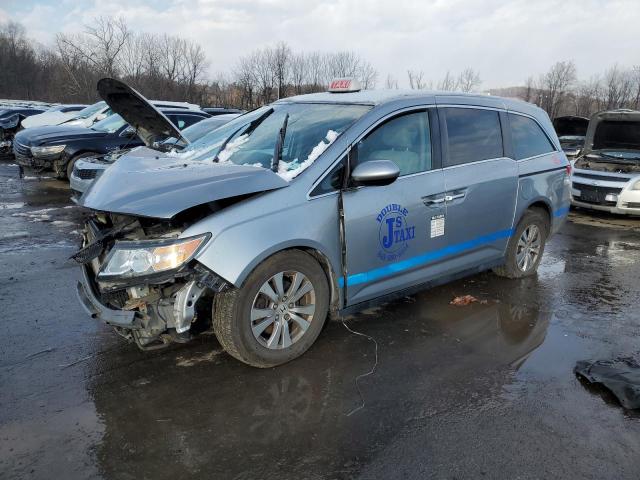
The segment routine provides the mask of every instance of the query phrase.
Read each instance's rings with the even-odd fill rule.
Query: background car
[[[77,117],[79,113],[87,107],[87,105],[75,104],[73,105],[57,105],[50,108],[44,112],[39,114],[33,115],[22,120],[21,124],[22,128],[28,128],[37,126],[52,125],[58,125]]]
[[[13,139],[16,133],[20,128],[20,123],[25,118],[42,113],[46,110],[47,107],[41,106],[12,106],[9,104],[8,106],[0,107],[0,159],[12,157],[11,149]]]
[[[125,154],[131,151],[131,149],[122,149],[105,154],[80,158],[75,162],[73,170],[69,178],[72,191],[75,197],[80,195],[87,190],[92,183],[111,165],[117,160]],[[152,147],[161,151],[169,151],[175,149],[182,149],[187,143],[183,140],[186,139],[189,143],[198,140],[207,134],[239,116],[238,114],[224,114],[205,119],[186,128],[181,132],[182,138],[170,137],[163,141],[154,143]]]
[[[80,111],[76,117],[64,123],[64,125],[71,126],[77,126],[90,127],[95,123],[104,119],[113,113],[109,107],[103,100],[85,108],[84,110]],[[198,111],[202,111],[198,105],[185,102],[178,102],[154,100],[150,102],[158,108],[172,108]]]
[[[588,118],[577,116],[564,116],[553,119],[553,125],[559,138],[563,150],[570,161],[578,157],[582,151],[589,122]]]
[[[203,107],[202,110],[209,114],[213,116],[228,114],[240,114],[245,113],[245,110],[238,109],[234,108],[216,107]]]
[[[640,111],[618,109],[594,114],[590,120],[582,156],[575,161],[572,176],[571,200],[573,205],[578,207],[622,214],[640,215]]]
[[[81,158],[104,154],[116,150],[144,145],[145,131],[131,128],[120,115],[113,114],[88,128],[66,125],[39,127],[23,130],[17,135],[13,147],[16,160],[20,165],[40,170],[53,170],[58,178],[68,178],[73,170],[74,163]],[[203,111],[187,109],[163,108],[162,113],[180,130],[210,116]],[[172,130],[166,129],[165,138],[173,134]]]

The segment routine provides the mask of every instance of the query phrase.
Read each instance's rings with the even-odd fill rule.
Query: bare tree
[[[411,89],[418,89],[418,90],[426,88],[426,83],[424,79],[424,73],[421,69],[420,71],[408,70],[407,72],[409,84]]]
[[[398,80],[390,74],[388,74],[385,81],[385,88],[388,89],[398,89]]]
[[[447,71],[444,78],[438,83],[438,90],[445,91],[456,91],[457,83],[454,77],[449,70]]]
[[[524,100],[527,102],[531,102],[534,100],[535,88],[535,82],[533,76],[529,76],[526,81],[525,83],[525,87]]]
[[[472,68],[468,67],[462,71],[458,77],[457,82],[457,89],[463,92],[471,92],[477,89],[482,83],[480,77],[479,73],[475,71]]]
[[[634,92],[632,96],[633,100],[631,107],[635,109],[640,109],[640,65],[635,65],[632,69],[630,74],[632,82],[633,88],[633,92]]]
[[[277,97],[278,99],[286,95],[285,86],[288,80],[288,76],[290,67],[290,62],[292,54],[291,50],[287,44],[283,42],[279,42],[273,49],[268,49],[268,57],[277,89]]]
[[[361,60],[356,76],[360,82],[363,89],[371,89],[375,88],[376,83],[378,75],[377,70],[367,61]]]
[[[571,61],[561,61],[554,64],[547,73],[540,78],[541,99],[540,106],[545,109],[551,118],[555,118],[558,114],[561,107],[571,86],[576,82],[576,71],[575,64]]]
[[[619,108],[627,104],[632,95],[633,87],[633,78],[631,72],[622,69],[616,64],[605,72],[604,81],[605,94],[606,100],[605,99],[606,108],[609,109]]]

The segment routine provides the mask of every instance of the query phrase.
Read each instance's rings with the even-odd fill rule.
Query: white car
[[[39,126],[52,125],[58,125],[77,117],[81,111],[87,107],[86,105],[58,105],[52,107],[43,113],[28,117],[22,120],[21,124],[23,128],[27,128]]]
[[[77,117],[64,123],[66,126],[77,126],[90,127],[95,123],[109,116],[113,113],[109,106],[104,101],[100,101],[90,106],[79,112]],[[175,108],[200,111],[200,107],[198,105],[185,102],[179,102],[152,100],[151,103],[158,108]]]
[[[574,206],[620,214],[640,215],[640,111],[621,109],[596,113],[590,120],[582,156],[573,163],[571,197]]]

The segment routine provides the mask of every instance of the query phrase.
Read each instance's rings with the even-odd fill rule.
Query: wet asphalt
[[[83,213],[69,201],[67,184],[42,175],[17,176],[17,167],[0,163],[0,445],[0,479],[177,479],[276,479],[551,478],[640,479],[640,414],[623,410],[606,391],[586,387],[571,373],[576,360],[639,354],[640,220],[574,211],[564,229],[549,241],[538,276],[520,281],[501,279],[487,272],[346,318],[348,326],[373,338],[379,347],[376,373],[360,379],[361,397],[353,380],[373,367],[376,347],[370,339],[350,333],[340,322],[330,322],[314,347],[299,360],[267,371],[250,368],[224,354],[213,336],[202,337],[194,343],[145,354],[84,314],[75,298],[76,268],[67,258],[74,250]],[[481,301],[462,307],[448,304],[457,295],[472,295]]]

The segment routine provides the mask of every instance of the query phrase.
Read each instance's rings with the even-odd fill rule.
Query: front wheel
[[[515,230],[514,235],[510,238],[506,253],[505,264],[494,269],[495,274],[508,278],[521,278],[535,274],[542,257],[550,227],[547,214],[539,209],[530,209],[523,216]]]
[[[288,362],[303,354],[316,340],[325,322],[329,304],[329,287],[324,271],[312,256],[299,250],[290,250],[276,254],[265,261],[254,270],[240,288],[216,295],[213,311],[213,325],[216,336],[225,350],[236,359],[255,367],[268,368]]]

